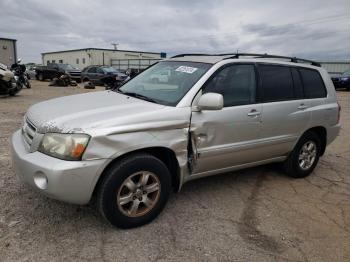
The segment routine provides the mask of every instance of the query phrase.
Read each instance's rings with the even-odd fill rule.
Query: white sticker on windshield
[[[179,67],[174,71],[176,71],[186,73],[191,74],[195,72],[198,68],[191,67],[185,66],[181,66]]]

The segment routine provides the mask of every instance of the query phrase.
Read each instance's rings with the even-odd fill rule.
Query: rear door
[[[224,101],[224,107],[222,110],[193,112],[192,114],[190,131],[198,157],[194,166],[193,173],[197,175],[205,172],[219,170],[259,160],[261,156],[256,146],[259,142],[260,130],[261,125],[260,120],[262,105],[256,102],[256,85],[257,87],[255,64],[232,64],[220,68],[207,83],[203,86],[202,93],[218,93],[223,95]]]
[[[97,78],[96,77],[96,67],[92,67],[88,69],[87,72],[87,76],[91,82],[96,83]]]
[[[101,84],[102,82],[101,80],[104,76],[105,78],[105,73],[103,69],[99,67],[97,67],[96,72],[96,83]]]
[[[306,129],[309,124],[311,116],[306,100],[304,98],[302,85],[300,75],[297,69],[289,66],[269,64],[258,64],[261,83],[260,89],[261,93],[262,109],[262,127],[261,136],[263,140],[263,154],[266,159],[287,155],[292,149],[300,134]]]
[[[57,77],[61,76],[59,74],[59,68],[57,64],[53,63],[52,63],[47,66],[47,68],[45,78],[49,78],[52,79],[56,77]]]

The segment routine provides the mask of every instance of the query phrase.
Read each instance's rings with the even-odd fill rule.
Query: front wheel
[[[321,148],[321,141],[319,137],[316,133],[312,132],[306,132],[300,139],[284,164],[284,168],[286,172],[290,177],[297,178],[303,178],[311,174],[317,164],[319,160]]]
[[[44,77],[42,73],[39,73],[38,76],[38,80],[40,81],[44,81]]]
[[[170,172],[164,163],[154,156],[147,154],[137,154],[122,160],[109,168],[99,186],[98,197],[98,206],[101,213],[112,225],[122,228],[131,228],[140,226],[148,223],[157,217],[164,207],[168,199],[171,188],[171,183]]]

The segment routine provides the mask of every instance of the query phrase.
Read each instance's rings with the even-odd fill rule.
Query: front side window
[[[96,73],[96,67],[92,67],[88,69],[88,73]]]
[[[327,95],[325,87],[322,79],[320,75],[316,70],[301,68],[299,68],[303,83],[305,96],[307,98],[319,98],[326,97]]]
[[[261,78],[262,84],[262,93],[264,102],[269,102],[289,100],[294,99],[293,84],[290,68],[285,66],[271,65],[267,65],[259,65],[259,73]]]
[[[212,65],[211,64],[191,62],[181,61],[163,61],[152,66],[121,86],[117,91],[123,93],[137,97],[146,100],[165,105],[175,106]]]
[[[104,74],[104,70],[101,68],[97,68],[96,70],[98,74]]]
[[[222,94],[224,99],[224,107],[228,107],[240,105],[250,104],[255,102],[256,90],[256,79],[254,65],[239,65],[237,64],[228,66],[219,71],[214,77],[207,82],[203,90],[203,93],[208,93],[210,92]]]

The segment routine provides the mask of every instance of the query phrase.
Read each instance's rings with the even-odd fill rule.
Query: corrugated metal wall
[[[89,49],[84,50],[75,50],[63,52],[47,53],[43,53],[42,56],[43,64],[46,65],[53,62],[56,63],[66,63],[70,64],[75,67],[82,69],[90,65],[111,65],[113,60],[118,59],[132,59],[130,60],[139,59],[146,59],[147,61],[150,59],[160,59],[160,54],[148,53],[131,52],[127,52],[120,50],[105,50]]]
[[[350,61],[338,61],[340,62],[334,61],[322,61],[324,62],[320,62],[323,68],[325,68],[331,76],[339,75],[345,71],[350,69]]]
[[[17,60],[16,53],[16,41],[14,40],[8,39],[4,39],[0,38],[0,62],[5,65],[10,66]]]

